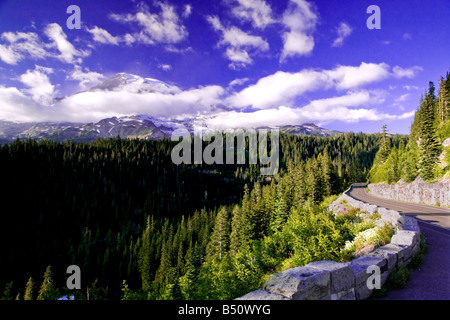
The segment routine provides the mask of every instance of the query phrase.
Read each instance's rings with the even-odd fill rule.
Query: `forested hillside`
[[[337,249],[348,237],[341,233],[334,218],[323,210],[322,201],[331,195],[340,193],[353,182],[364,180],[378,150],[380,136],[350,133],[328,138],[280,135],[280,171],[274,176],[260,176],[259,165],[174,165],[169,154],[176,143],[169,140],[156,141],[116,139],[99,140],[91,143],[17,141],[0,147],[0,161],[2,216],[0,239],[0,289],[2,299],[54,299],[69,293],[66,287],[66,267],[73,264],[81,267],[82,289],[70,292],[78,299],[222,299],[233,298],[260,286],[266,274],[277,268],[333,257],[340,258]]]
[[[450,136],[450,71],[445,76],[440,78],[439,89],[437,93],[433,82],[430,82],[428,88],[422,97],[412,125],[408,141],[403,141],[399,144],[393,144],[391,139],[386,132],[386,127],[383,127],[382,141],[369,177],[370,181],[376,183],[382,182],[395,183],[401,180],[405,182],[412,182],[419,176],[429,183],[441,178],[450,178],[450,142],[446,146],[442,145]]]

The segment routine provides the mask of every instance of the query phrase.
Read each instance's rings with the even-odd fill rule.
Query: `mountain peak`
[[[152,78],[146,78],[136,75],[128,73],[122,72],[116,74],[109,78],[105,80],[101,83],[91,88],[89,91],[122,91],[126,92],[143,94],[148,93],[152,93],[175,94],[182,91],[177,87],[166,83],[160,80]]]
[[[313,123],[304,123],[303,126],[308,127],[313,127],[320,128],[320,127]]]

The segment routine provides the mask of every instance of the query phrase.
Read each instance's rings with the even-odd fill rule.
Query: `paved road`
[[[420,269],[412,271],[410,279],[407,284],[406,288],[398,290],[391,290],[384,299],[407,300],[450,300],[450,209],[443,208],[419,204],[415,204],[385,199],[368,194],[363,186],[355,185],[348,194],[352,197],[365,202],[397,211],[404,215],[413,216],[418,220],[419,226],[427,241],[427,252],[423,264]]]

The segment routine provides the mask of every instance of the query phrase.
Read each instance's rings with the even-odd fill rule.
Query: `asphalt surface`
[[[381,198],[367,193],[364,186],[360,185],[354,185],[348,193],[348,195],[358,200],[397,211],[402,214],[415,217],[418,221],[419,226],[426,239],[427,249],[422,266],[418,269],[412,271],[409,281],[404,289],[394,290],[390,290],[383,299],[390,300],[450,300],[450,209],[420,204],[409,203]]]

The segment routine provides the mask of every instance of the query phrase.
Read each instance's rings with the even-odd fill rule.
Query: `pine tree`
[[[257,181],[250,193],[250,196],[248,201],[249,209],[244,211],[246,215],[249,227],[248,228],[250,237],[252,240],[257,239],[261,239],[265,233],[267,224],[266,225],[267,218],[266,213],[264,209],[261,190],[261,186]]]
[[[396,148],[393,148],[389,156],[388,160],[390,165],[389,164],[388,179],[388,183],[391,184],[396,183],[399,179],[398,170],[397,172],[398,157],[398,153]]]
[[[322,177],[322,172],[320,167],[316,159],[311,159],[307,162],[306,169],[306,174],[307,176],[306,181],[306,185],[308,192],[308,198],[313,202],[311,203],[317,204],[322,201],[323,195],[322,184],[323,186]]]
[[[447,72],[445,84],[446,89],[445,89],[447,94],[442,97],[446,102],[445,105],[444,116],[446,120],[450,119],[450,71],[448,72]]]
[[[140,248],[139,253],[139,261],[138,259],[139,267],[139,271],[141,276],[142,290],[146,291],[149,290],[151,282],[151,260],[150,262],[151,256],[151,248],[150,237],[153,230],[153,225],[150,215],[147,220],[147,225],[142,235],[142,239]]]
[[[389,155],[391,147],[390,139],[387,133],[387,125],[383,125],[382,128],[381,138],[380,155],[380,159],[381,163],[384,163]]]
[[[39,291],[38,294],[37,300],[52,300],[56,299],[58,295],[53,283],[53,274],[51,266],[48,266],[44,274],[42,283]]]
[[[424,103],[420,106],[421,112],[420,137],[420,142],[419,146],[420,152],[420,175],[424,180],[429,181],[434,178],[434,167],[437,162],[437,158],[440,153],[440,145],[437,138],[434,125],[435,106],[436,98],[434,94],[435,91],[434,84],[430,81],[429,90],[425,96]]]
[[[414,181],[417,176],[417,161],[415,161],[413,152],[411,150],[407,149],[406,150],[408,151],[405,151],[406,155],[405,159],[404,166],[402,169],[402,176],[405,180],[406,182],[410,182]]]
[[[296,167],[294,170],[294,178],[295,184],[294,197],[292,206],[295,207],[299,207],[303,205],[304,201],[306,201],[307,197],[306,179],[305,181],[306,175],[303,161],[302,163],[301,161]]]
[[[239,205],[235,205],[232,212],[231,230],[230,237],[230,250],[231,254],[237,254],[243,243],[245,238],[245,233],[244,228],[245,226],[243,217]]]
[[[24,295],[24,300],[33,300],[34,286],[35,286],[34,281],[32,277],[30,277],[27,282]]]
[[[441,77],[440,80],[439,90],[437,107],[436,110],[436,120],[438,120],[438,122],[443,122],[446,118],[446,113],[448,101],[447,102],[446,98],[448,95],[448,88],[446,87],[446,83],[443,77]]]
[[[7,283],[4,290],[2,297],[1,296],[0,300],[13,300],[14,298],[12,293],[13,281]]]
[[[448,119],[450,119],[450,72],[447,72],[446,78],[442,77],[440,79],[439,91],[436,112],[436,117],[438,121],[438,123],[442,122]]]
[[[208,259],[217,258],[221,260],[223,255],[228,251],[230,243],[230,223],[229,214],[227,208],[224,206],[220,208],[216,218],[213,232],[207,249]]]
[[[333,168],[329,154],[327,149],[326,147],[321,157],[321,164],[323,179],[322,177],[323,185],[323,192],[324,196],[329,196],[334,192],[333,187],[334,182],[333,179]]]
[[[282,228],[288,217],[288,209],[286,204],[281,193],[279,191],[277,199],[275,203],[273,215],[273,218],[271,222],[271,229],[274,233],[282,230]]]

